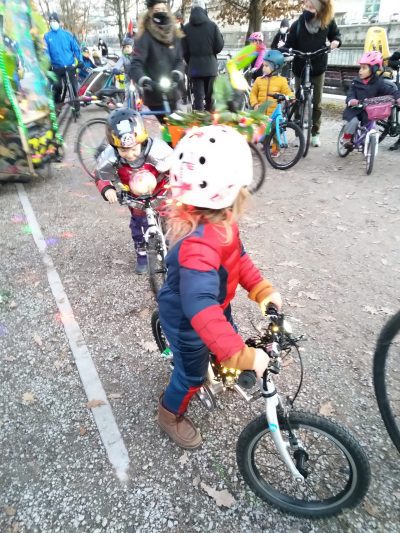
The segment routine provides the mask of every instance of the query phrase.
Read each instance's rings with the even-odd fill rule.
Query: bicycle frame
[[[376,121],[370,121],[364,126],[359,124],[353,138],[353,143],[356,149],[363,152],[364,156],[367,156],[370,137],[375,134],[378,138],[378,132],[376,128]],[[378,153],[378,141],[376,144],[375,155],[379,154]]]

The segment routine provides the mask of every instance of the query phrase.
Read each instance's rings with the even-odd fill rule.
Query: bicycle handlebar
[[[297,50],[290,48],[282,48],[280,51],[284,50],[286,54],[293,55],[298,57],[307,58],[311,58],[324,53],[328,53],[332,51],[330,47],[331,46],[324,46],[324,47],[313,52],[305,52],[298,50]]]

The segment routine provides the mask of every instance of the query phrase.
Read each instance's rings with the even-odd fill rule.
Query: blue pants
[[[145,251],[145,245],[144,234],[148,227],[146,215],[141,216],[131,213],[130,228],[132,237],[136,251]]]

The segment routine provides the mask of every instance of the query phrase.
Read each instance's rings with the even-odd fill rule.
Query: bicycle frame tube
[[[304,482],[304,478],[297,469],[288,451],[289,443],[283,439],[279,426],[277,413],[277,409],[281,404],[280,400],[275,387],[274,383],[270,374],[268,374],[266,387],[268,395],[266,398],[266,416],[271,436],[280,455],[292,475],[297,482],[302,483]]]
[[[367,156],[369,143],[370,141],[370,137],[373,135],[377,137],[377,141],[375,145],[375,155],[379,154],[378,153],[379,140],[379,136],[377,131],[375,128],[375,122],[371,122],[368,126],[370,126],[370,130],[369,128],[367,132],[364,144],[364,148],[363,152],[365,157]]]
[[[148,226],[147,230],[144,234],[144,239],[147,244],[151,236],[159,235],[162,245],[164,257],[166,256],[167,250],[164,236],[159,226],[156,213],[151,206],[146,206],[145,210]]]

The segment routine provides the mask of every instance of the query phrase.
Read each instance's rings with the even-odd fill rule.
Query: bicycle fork
[[[144,235],[144,239],[147,244],[151,238],[158,235],[161,237],[162,233],[159,228],[159,224],[158,223],[157,218],[152,208],[147,207],[145,210],[148,227]],[[167,253],[166,243],[164,237],[160,238],[160,243],[162,247],[163,256],[165,257]]]
[[[289,453],[291,443],[283,439],[280,429],[277,413],[277,408],[281,406],[281,402],[272,379],[269,375],[266,380],[266,386],[262,394],[266,399],[266,416],[271,436],[278,451],[284,463],[285,463],[293,477],[298,483],[303,483],[305,478],[300,472],[294,463]],[[297,449],[301,449],[299,442],[297,442]]]

